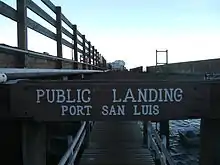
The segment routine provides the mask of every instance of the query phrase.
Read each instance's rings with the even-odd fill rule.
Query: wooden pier
[[[17,0],[17,10],[0,0],[0,14],[16,22],[18,43],[16,47],[0,44],[0,129],[1,133],[0,140],[1,155],[0,161],[13,165],[71,165],[75,164],[84,165],[88,164],[95,165],[118,165],[143,165],[175,165],[167,148],[169,137],[168,120],[175,120],[201,118],[201,128],[200,165],[220,165],[220,148],[219,144],[220,134],[220,113],[219,109],[220,87],[220,68],[220,59],[179,64],[166,64],[162,66],[148,67],[146,72],[143,72],[143,67],[132,68],[131,71],[111,72],[106,60],[85,36],[79,32],[77,25],[73,24],[62,14],[60,6],[56,6],[49,0],[40,0],[56,15],[56,19],[52,17],[31,0]],[[28,50],[27,28],[29,28],[56,41],[57,54],[55,56],[45,53]],[[27,15],[28,8],[57,29],[55,33],[38,23]],[[63,58],[62,45],[66,46],[73,50],[72,59]],[[151,125],[151,121],[158,121],[161,125],[160,136]],[[138,123],[133,121],[142,121],[144,130],[140,130]],[[72,42],[62,38],[64,33]],[[67,30],[63,25],[63,21],[68,27],[72,30]],[[217,73],[207,75],[206,72]]]
[[[81,158],[79,165],[89,165],[87,164],[94,165],[154,165],[154,161],[149,150],[143,146],[143,135],[141,131],[140,127],[137,122],[121,122],[115,121],[117,122],[95,122],[89,141],[89,146],[85,150]]]

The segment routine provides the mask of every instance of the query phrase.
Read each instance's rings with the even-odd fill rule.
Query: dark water
[[[170,152],[172,156],[172,157],[176,163],[176,165],[198,165],[199,163],[199,149],[198,147],[188,148],[184,146],[180,143],[179,135],[178,134],[178,130],[192,130],[196,133],[199,133],[200,129],[200,119],[192,119],[190,120],[176,120],[170,121]],[[154,123],[153,126],[155,127]]]
[[[179,141],[178,129],[179,130],[192,130],[196,133],[199,133],[200,129],[200,119],[195,119],[193,120],[180,120],[170,121],[170,129],[171,131],[170,136],[170,140],[171,154],[177,165],[198,165],[199,163],[199,149],[198,147],[190,148],[184,147]]]

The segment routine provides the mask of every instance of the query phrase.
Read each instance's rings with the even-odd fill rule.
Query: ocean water
[[[199,147],[188,148],[183,146],[179,141],[178,129],[179,130],[186,130],[190,129],[194,131],[195,133],[199,133],[200,129],[200,119],[192,119],[190,120],[176,120],[170,121],[170,152],[173,158],[177,165],[198,165],[199,163]]]
[[[176,162],[176,165],[198,165],[199,163],[199,147],[188,148],[184,146],[180,143],[180,140],[178,132],[180,130],[192,130],[196,133],[199,133],[200,129],[200,119],[190,119],[188,120],[171,120],[170,123],[170,152],[174,161]],[[155,127],[155,125],[153,122],[153,127]]]

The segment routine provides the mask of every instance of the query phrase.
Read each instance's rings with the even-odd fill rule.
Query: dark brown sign
[[[205,83],[191,82],[169,82],[163,81],[159,82],[139,81],[24,81],[17,84],[14,84],[11,91],[11,113],[16,117],[31,117],[36,120],[45,121],[67,121],[90,120],[153,120],[153,121],[169,119],[182,119],[190,117],[199,117],[209,109],[209,89]]]

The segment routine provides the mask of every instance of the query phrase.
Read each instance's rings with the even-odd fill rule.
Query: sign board
[[[148,120],[155,121],[169,119],[182,119],[190,117],[200,117],[209,107],[209,91],[205,83],[191,82],[169,82],[163,81],[159,82],[139,81],[89,81],[84,80],[80,81],[22,81],[12,86],[11,91],[11,113],[16,117],[31,117],[36,120],[45,121],[68,121],[91,120],[95,121],[102,120]]]

